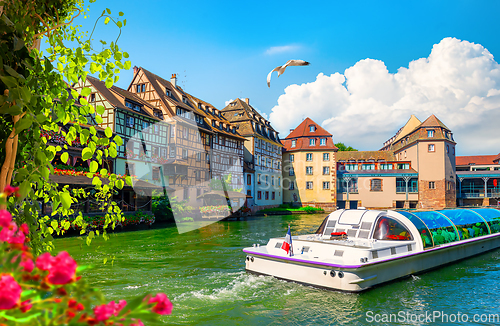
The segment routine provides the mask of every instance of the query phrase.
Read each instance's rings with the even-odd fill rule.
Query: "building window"
[[[294,176],[294,168],[292,167],[290,167],[289,174],[289,176]]]
[[[375,170],[375,164],[362,164],[362,170]]]
[[[306,169],[306,174],[308,175],[312,175],[313,173],[313,167],[309,166],[307,166]]]
[[[153,167],[152,172],[152,179],[155,180],[160,180],[160,171],[159,167]]]
[[[136,88],[136,92],[139,93],[141,92],[141,85],[137,85]]]
[[[313,182],[311,181],[307,181],[306,184],[306,189],[313,189]]]
[[[90,96],[90,102],[95,102],[96,96],[95,92],[94,94],[93,92]]]
[[[185,149],[183,149],[182,152],[182,157],[183,159],[187,159],[188,157],[188,151]]]
[[[429,144],[428,147],[428,152],[435,152],[435,145],[433,144]]]
[[[330,156],[329,153],[323,153],[323,161],[328,161],[330,160]]]
[[[448,155],[449,151],[449,145],[446,145],[446,152]]]
[[[330,189],[330,182],[328,181],[324,182],[323,183],[323,189],[326,190]]]
[[[185,128],[183,130],[183,137],[184,139],[188,139],[188,130],[189,129]]]
[[[251,196],[251,190],[247,190],[247,196]]]
[[[135,128],[134,127],[134,118],[132,117],[127,117],[126,119],[126,123],[127,127]]]
[[[289,190],[294,190],[295,189],[295,185],[294,181],[290,181],[289,186]]]
[[[196,181],[200,181],[201,179],[201,171],[195,171],[195,179]]]
[[[291,147],[293,147],[291,148],[296,147],[296,140],[292,140],[291,143]]]
[[[281,186],[281,179],[282,178],[278,177],[278,184],[276,185]]]
[[[201,152],[197,152],[196,155],[196,161],[199,162],[201,161]]]
[[[346,164],[345,167],[345,169],[349,171],[358,170],[358,165],[356,164]]]
[[[268,185],[268,175],[266,175],[265,178],[265,185]]]
[[[189,196],[189,188],[184,188],[184,198],[182,199],[187,200],[188,200]]]
[[[274,200],[275,200],[275,194],[274,190],[271,194],[271,199]]]
[[[175,147],[171,146],[170,149],[170,156],[171,158],[175,158],[176,154],[175,149]]]
[[[313,138],[309,140],[309,146],[315,146],[315,139]]]
[[[315,130],[315,126],[314,125],[310,125],[309,128],[310,132],[314,132]]]
[[[274,186],[274,181],[275,179],[273,175],[271,178],[271,185]]]
[[[429,138],[434,137],[434,130],[427,130],[427,137]]]
[[[289,162],[294,162],[294,154],[289,154]]]
[[[312,161],[313,159],[313,154],[311,153],[306,153],[306,161]]]
[[[269,191],[266,191],[265,194],[265,200],[269,200]]]
[[[251,185],[251,174],[248,174],[247,177],[247,185]]]
[[[260,199],[258,200],[262,199],[261,191],[258,191],[257,195],[257,199]]]
[[[430,181],[429,184],[429,189],[435,189],[435,182],[434,181]]]
[[[393,165],[391,164],[380,164],[379,167],[380,170],[391,170],[393,169]]]
[[[370,191],[382,191],[382,180],[380,179],[372,179],[370,185]]]
[[[397,169],[408,169],[410,168],[410,164],[408,163],[399,163],[401,164],[397,164]]]
[[[330,168],[328,167],[323,167],[323,175],[329,175],[330,173]]]
[[[261,174],[258,174],[257,177],[257,184],[261,184]]]
[[[321,138],[320,141],[320,146],[326,146],[326,138]]]

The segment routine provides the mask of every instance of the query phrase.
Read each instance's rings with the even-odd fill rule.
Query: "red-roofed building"
[[[283,202],[296,205],[320,207],[326,210],[334,210],[336,206],[336,162],[335,155],[338,150],[334,144],[332,135],[312,120],[307,117],[299,126],[290,132],[290,134],[282,141],[284,145],[283,162],[283,191],[284,195]]]

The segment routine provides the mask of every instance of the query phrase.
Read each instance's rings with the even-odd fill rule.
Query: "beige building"
[[[456,206],[455,144],[451,131],[433,114],[422,123],[413,114],[406,124],[390,139],[384,143],[384,147],[379,151],[357,152],[343,152],[338,154],[338,171],[337,175],[339,183],[338,200],[338,207],[350,207],[363,206],[371,208],[440,208]]]
[[[326,210],[334,210],[336,206],[336,156],[337,149],[333,143],[333,136],[312,120],[307,117],[298,127],[291,131],[289,135],[283,140],[284,147],[283,160],[283,189],[284,195],[282,202],[295,205],[320,207]]]

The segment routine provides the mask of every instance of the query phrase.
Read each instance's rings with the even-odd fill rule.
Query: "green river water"
[[[414,325],[500,325],[500,250],[490,252],[436,270],[384,285],[359,294],[344,293],[317,289],[268,277],[250,275],[244,271],[246,255],[241,250],[255,243],[265,244],[269,238],[285,235],[290,223],[293,235],[313,233],[326,215],[309,215],[250,217],[244,220],[217,222],[190,232],[179,234],[175,225],[143,231],[114,233],[108,241],[96,238],[89,247],[79,238],[56,239],[56,250],[66,250],[82,265],[94,265],[92,269],[85,271],[83,275],[91,284],[102,289],[109,300],[126,299],[145,293],[165,292],[174,304],[173,315],[161,317],[164,324],[171,325]],[[104,266],[103,259],[108,257],[108,261]],[[110,260],[114,255],[115,259],[111,266]]]

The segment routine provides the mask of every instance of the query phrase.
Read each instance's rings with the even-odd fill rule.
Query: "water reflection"
[[[76,238],[57,239],[56,248],[68,250],[80,264],[94,264],[94,269],[85,272],[85,277],[94,285],[101,287],[110,300],[129,298],[149,292],[166,292],[174,303],[174,315],[164,317],[164,323],[180,325],[282,325],[371,325],[367,320],[367,313],[381,314],[420,313],[436,310],[447,312],[497,313],[500,274],[499,251],[492,252],[424,274],[384,285],[360,294],[341,293],[317,289],[268,277],[251,275],[244,272],[244,254],[241,249],[256,243],[265,244],[270,237],[284,236],[290,223],[293,235],[313,233],[327,214],[256,217],[240,221],[218,222],[190,232],[179,234],[175,227],[133,232],[112,234],[109,241],[95,240],[89,248]],[[103,259],[115,256],[114,264],[102,264]],[[416,323],[398,322],[397,325]]]

